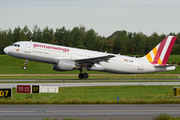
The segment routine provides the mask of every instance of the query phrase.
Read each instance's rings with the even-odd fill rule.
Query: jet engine
[[[64,71],[73,70],[75,67],[75,65],[73,61],[71,61],[62,59],[58,61],[58,64],[53,64],[53,70],[60,71]]]

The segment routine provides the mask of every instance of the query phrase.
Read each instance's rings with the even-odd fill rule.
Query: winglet
[[[146,55],[147,60],[151,63],[153,64],[166,65],[167,62],[173,47],[177,37],[175,36],[169,36],[167,37],[153,49]]]

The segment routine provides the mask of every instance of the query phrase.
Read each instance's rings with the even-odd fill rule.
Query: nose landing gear
[[[27,68],[27,66],[28,60],[25,61],[25,66],[23,66],[23,70],[26,70]]]

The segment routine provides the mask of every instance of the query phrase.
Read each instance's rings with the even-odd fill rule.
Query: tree
[[[72,47],[83,46],[84,44],[84,38],[86,31],[85,32],[85,27],[83,26],[79,26],[81,27],[74,27],[71,32],[71,40],[70,40]]]
[[[107,47],[107,39],[105,37],[97,36],[96,41],[97,39],[97,44],[96,45],[97,51],[105,52],[105,50],[106,52],[105,47]]]
[[[21,32],[26,36],[26,40],[28,41],[31,40],[32,34],[27,25],[25,25]]]
[[[14,29],[13,34],[13,40],[14,38],[13,43],[19,41],[20,41],[21,28],[18,26],[18,27]]]
[[[127,36],[127,32],[121,32],[123,33],[119,35],[121,36],[116,36],[114,39],[114,53],[127,54],[128,54],[130,41],[129,42],[129,37]]]
[[[56,39],[56,37],[53,37],[51,41],[48,43],[53,44],[57,45],[58,43]]]
[[[69,45],[71,42],[71,32],[65,29],[65,27],[61,27],[63,28],[57,28],[55,33],[56,41],[57,39],[57,44],[66,46],[70,46]]]
[[[64,26],[61,28],[57,28],[55,34],[56,39],[59,45],[65,45],[66,34],[66,30]]]
[[[155,31],[151,36],[147,38],[146,43],[146,51],[145,49],[146,53],[147,53],[151,51],[156,45],[158,45],[160,37],[159,36]]]
[[[42,42],[47,43],[49,43],[52,39],[54,35],[52,27],[50,30],[48,27],[48,26],[44,28],[42,34],[43,37]]]
[[[96,32],[92,29],[88,30],[85,34],[84,39],[84,45],[85,45],[87,49],[94,50],[98,50],[98,48],[96,48],[96,43],[97,43],[96,39],[97,33],[94,33]]]
[[[31,38],[32,40],[38,42],[42,42],[43,41],[43,37],[41,29],[36,25],[35,25],[32,31],[33,31]]]
[[[114,39],[110,38],[112,39],[108,40],[108,45],[110,54],[111,53],[113,53],[114,49]]]
[[[3,50],[6,45],[7,40],[7,36],[6,31],[1,31],[0,34],[0,54],[4,53],[3,52]]]
[[[147,37],[141,32],[139,33],[134,33],[134,37],[132,39],[132,44],[134,47],[136,56],[137,55],[144,55],[145,51],[145,42]]]
[[[180,44],[180,32],[179,34],[178,32],[177,37],[175,44]]]
[[[25,26],[22,30],[21,28],[19,39],[19,41],[29,41],[31,38],[32,33],[31,32],[28,28],[28,26]]]
[[[151,51],[154,47],[160,43],[167,35],[163,34],[159,35],[155,32],[150,36],[148,36],[148,37],[141,32],[137,33],[134,33],[128,32],[124,30],[120,31],[115,31],[113,34],[106,38],[102,36],[100,36],[92,29],[88,30],[83,26],[75,27],[71,30],[66,30],[66,28],[65,27],[59,28],[57,28],[55,32],[54,32],[52,28],[46,27],[42,30],[38,27],[38,25],[33,26],[33,28],[32,33],[29,29],[27,25],[25,25],[22,29],[18,26],[12,30],[11,29],[5,30],[0,29],[0,53],[3,53],[3,49],[7,46],[13,44],[14,42],[21,41],[28,41],[32,39],[33,41],[40,42],[55,44],[66,46],[74,47],[78,48],[94,50],[99,51],[105,51],[117,54],[119,53],[122,54],[129,54],[144,55]],[[180,33],[177,34],[173,33],[168,34],[170,35],[177,36],[177,39],[174,46],[172,50],[172,54],[176,54],[176,55],[180,54]]]
[[[9,28],[7,31],[7,41],[6,46],[13,44],[13,34],[11,29]]]

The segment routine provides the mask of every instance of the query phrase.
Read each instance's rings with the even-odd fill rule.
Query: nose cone
[[[5,47],[7,48],[3,48],[5,49],[3,50],[5,54],[8,54],[8,47]]]

